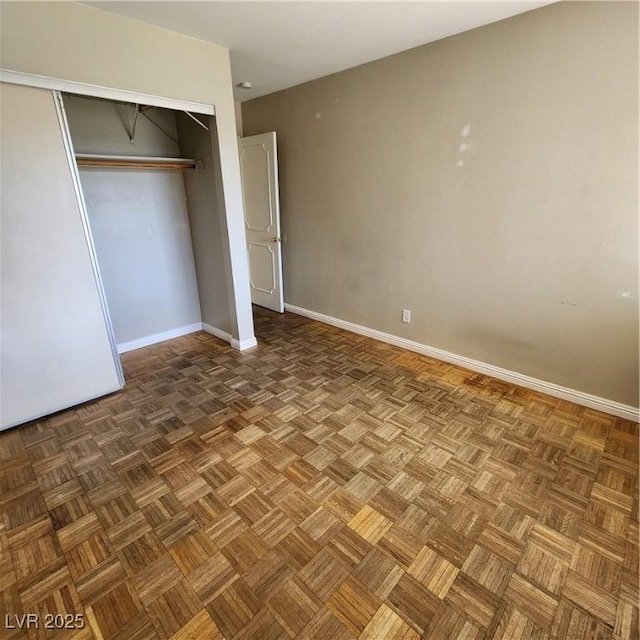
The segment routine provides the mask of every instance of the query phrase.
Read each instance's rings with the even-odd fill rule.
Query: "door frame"
[[[188,111],[213,116],[215,115],[215,106],[210,104],[187,101],[108,87],[75,81],[60,79],[52,77],[25,73],[4,69],[0,69],[0,82],[46,89],[66,93],[73,93],[81,96],[96,97],[116,101],[128,102],[182,111]]]
[[[247,250],[247,259],[249,263],[249,270],[251,273],[251,261],[249,251],[249,238],[248,234],[251,229],[247,223],[246,214],[246,207],[244,201],[245,192],[244,177],[242,171],[242,153],[241,142],[248,138],[257,137],[266,135],[270,136],[273,148],[272,156],[274,168],[272,176],[272,171],[271,166],[267,166],[269,174],[268,179],[270,204],[275,214],[275,234],[277,238],[276,243],[277,248],[276,257],[279,279],[279,310],[274,310],[283,314],[285,310],[284,291],[283,254],[283,239],[287,237],[282,234],[280,212],[280,200],[278,154],[277,145],[277,135],[275,131],[269,131],[259,134],[255,134],[247,136],[240,136],[238,140],[239,152],[239,157],[241,168],[241,173],[243,204],[243,212]],[[252,303],[261,306],[259,303],[254,303],[252,298]],[[250,275],[250,288],[252,285]],[[273,180],[273,188],[271,183]]]

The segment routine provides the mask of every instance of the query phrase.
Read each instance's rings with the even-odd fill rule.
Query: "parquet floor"
[[[202,332],[124,355],[127,386],[123,392],[0,435],[0,603],[3,638],[230,640],[322,639],[399,640],[633,639],[638,638],[638,428],[635,424],[507,384],[290,314],[255,313],[260,347],[242,354]],[[86,625],[78,630],[44,630],[45,613],[82,614]],[[39,628],[16,628],[16,614],[39,614]]]

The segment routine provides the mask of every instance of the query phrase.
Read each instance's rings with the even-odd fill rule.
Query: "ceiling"
[[[250,81],[254,88],[247,90],[234,87],[235,99],[244,101],[349,68],[436,40],[543,6],[552,2],[523,0],[499,1],[316,1],[164,1],[147,0],[143,1],[102,1],[85,3],[96,8],[159,26],[228,48],[231,56],[231,66],[234,85],[243,81]]]

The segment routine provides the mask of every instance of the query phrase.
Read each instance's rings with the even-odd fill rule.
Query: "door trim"
[[[59,79],[54,77],[25,73],[2,68],[0,72],[0,82],[47,89],[54,91],[73,93],[83,96],[88,96],[158,107],[180,111],[188,111],[211,116],[215,115],[215,107],[210,104],[187,101],[97,85],[75,81]]]

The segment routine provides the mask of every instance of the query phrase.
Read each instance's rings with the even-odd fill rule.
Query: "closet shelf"
[[[130,156],[91,154],[85,154],[77,153],[75,156],[78,167],[111,168],[166,169],[178,170],[185,169],[198,169],[198,161],[194,159],[165,157]]]

